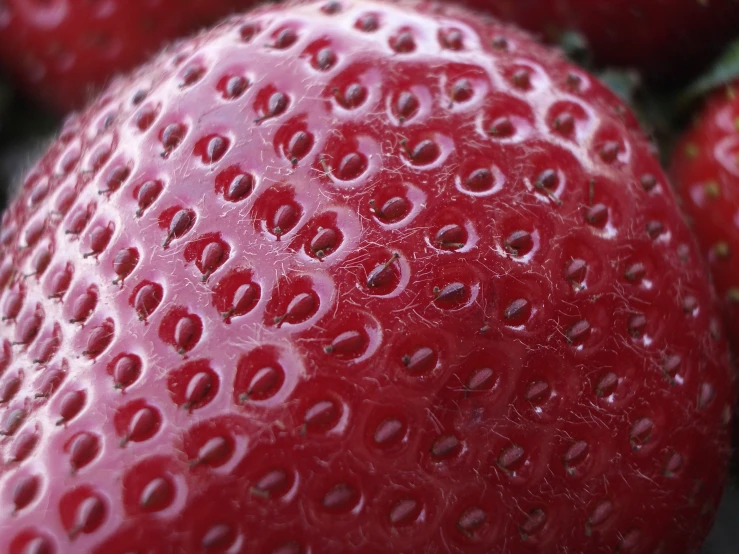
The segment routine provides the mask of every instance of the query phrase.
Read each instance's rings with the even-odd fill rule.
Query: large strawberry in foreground
[[[691,127],[682,138],[675,150],[671,169],[673,180],[704,254],[708,261],[716,288],[721,296],[727,329],[735,350],[739,353],[739,101],[736,87],[730,85],[713,94]]]
[[[114,86],[87,111],[72,119],[26,181],[3,222],[0,412],[0,551],[12,554],[251,553],[631,552],[695,553],[710,525],[724,482],[732,389],[726,349],[701,263],[660,168],[629,112],[601,84],[518,31],[447,6],[355,1],[263,8],[178,47]]]
[[[643,70],[646,77],[658,82],[663,79],[679,79],[702,70],[711,57],[719,53],[728,40],[736,36],[739,25],[739,1],[731,0],[462,0],[466,4],[515,22],[552,40],[559,40],[562,32],[577,31],[585,38],[597,62],[603,64],[633,67]]]
[[[0,65],[25,92],[61,112],[82,106],[94,91],[121,70],[127,70],[144,61],[168,42],[216,20],[237,8],[252,5],[257,2],[249,0],[3,0],[0,4]]]

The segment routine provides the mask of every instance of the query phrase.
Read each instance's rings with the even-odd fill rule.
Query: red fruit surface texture
[[[249,7],[257,2],[250,0],[3,0],[0,4],[0,63],[11,78],[24,92],[60,112],[83,106],[100,87],[106,84],[119,72],[128,70],[144,61],[166,44],[215,21],[236,9]]]
[[[737,97],[735,85],[730,85],[713,94],[709,99],[690,129],[683,135],[674,152],[671,169],[671,175],[683,207],[709,265],[715,286],[721,298],[727,332],[735,352],[739,352],[739,104]]]
[[[519,32],[452,6],[359,1],[277,6],[232,18],[213,31],[180,45],[113,86],[86,111],[68,120],[58,138],[30,174],[2,222],[0,357],[0,552],[68,554],[381,553],[696,552],[711,523],[724,483],[732,391],[726,344],[698,252],[652,151],[627,109],[593,78]]]
[[[654,81],[682,79],[705,70],[705,65],[734,37],[739,26],[739,3],[735,0],[486,0],[464,0],[462,3],[516,23],[552,41],[557,41],[563,31],[578,31],[585,38],[596,61],[601,64],[641,68],[647,78]]]

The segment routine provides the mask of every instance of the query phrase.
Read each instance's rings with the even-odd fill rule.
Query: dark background
[[[702,554],[739,554],[739,490],[734,482],[727,490],[713,530],[703,548]]]

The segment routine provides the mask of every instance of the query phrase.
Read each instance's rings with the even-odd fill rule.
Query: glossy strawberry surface
[[[215,21],[238,8],[244,8],[257,3],[249,0],[1,0],[0,5],[0,64],[25,93],[38,99],[58,111],[64,112],[83,105],[99,87],[107,83],[119,72],[130,69],[144,61],[168,42]]]
[[[734,349],[739,349],[739,217],[739,109],[735,86],[728,86],[713,94],[691,127],[682,138],[675,150],[671,171],[674,184],[678,191],[683,207],[708,262],[717,291],[721,295],[727,330]]]
[[[113,86],[90,109],[71,119],[30,175],[2,222],[0,429],[0,552],[20,553],[361,553],[696,552],[709,527],[724,484],[731,396],[728,356],[700,258],[658,163],[627,109],[593,78],[516,30],[452,7],[433,4],[388,4],[360,0],[265,8],[227,21],[214,31],[182,44]]]
[[[706,63],[734,37],[739,26],[739,2],[734,0],[462,0],[468,5],[517,23],[555,42],[563,31],[579,31],[586,40],[597,62],[601,64],[641,68],[648,79],[655,80],[683,78],[693,73],[703,71]]]

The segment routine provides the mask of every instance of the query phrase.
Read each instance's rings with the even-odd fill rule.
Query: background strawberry
[[[254,4],[251,0],[120,0],[93,1],[89,0],[3,0],[0,4],[0,63],[16,83],[29,94],[61,112],[82,106],[94,91],[118,72],[137,65],[170,41],[214,21],[237,8]]]
[[[521,25],[554,41],[559,40],[563,31],[579,31],[585,39],[599,64],[634,67],[641,69],[648,78],[655,82],[680,79],[702,70],[705,64],[724,47],[727,41],[736,35],[739,24],[739,2],[734,0],[509,0],[464,0],[468,5],[484,10]]]
[[[169,51],[127,79],[118,80],[90,109],[71,119],[28,177],[2,223],[0,427],[0,552],[20,553],[319,552],[532,552],[695,552],[709,527],[723,486],[731,395],[725,348],[698,254],[652,151],[626,108],[588,75],[514,30],[449,7],[357,1],[261,9]]]
[[[714,93],[675,149],[671,170],[674,183],[679,193],[683,206],[708,261],[718,291],[721,296],[727,327],[735,349],[739,347],[739,221],[736,216],[739,212],[739,103],[734,86],[727,86]]]

